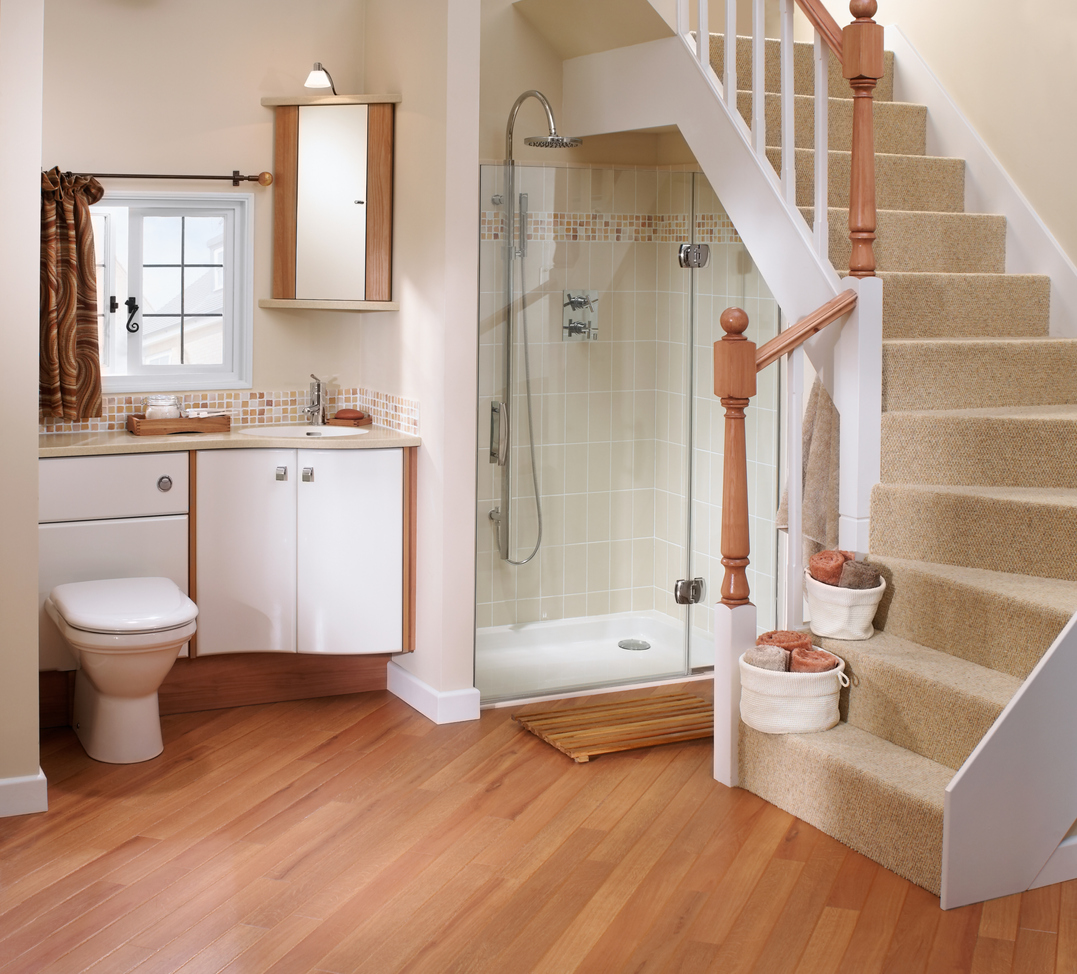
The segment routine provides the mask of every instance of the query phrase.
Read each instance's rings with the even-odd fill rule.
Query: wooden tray
[[[693,695],[679,692],[646,697],[634,698],[611,703],[513,715],[513,719],[535,735],[581,764],[595,755],[709,737],[713,736],[713,703]]]
[[[135,435],[164,435],[178,433],[221,433],[230,431],[231,417],[227,415],[198,418],[146,419],[144,414],[128,414],[126,421],[126,430]]]
[[[327,421],[327,425],[353,428],[371,425],[373,421],[372,415],[366,414],[364,419],[357,420],[351,419],[340,419],[332,418]]]

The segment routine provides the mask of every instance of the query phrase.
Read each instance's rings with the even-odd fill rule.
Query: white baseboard
[[[887,26],[885,46],[895,54],[894,100],[927,105],[928,112],[927,153],[933,155],[965,159],[965,211],[1000,214],[1006,216],[1006,272],[1021,274],[1045,274],[1051,277],[1050,312],[1050,335],[1077,338],[1077,268],[1017,186],[898,26]]]
[[[412,674],[393,660],[387,666],[387,689],[434,723],[441,724],[479,719],[480,714],[480,694],[476,687],[452,691],[438,691]]]
[[[36,775],[0,779],[0,817],[9,817],[47,811],[48,806],[47,795],[47,783],[44,773],[39,769]]]

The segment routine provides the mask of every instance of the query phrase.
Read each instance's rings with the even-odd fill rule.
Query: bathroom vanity
[[[417,437],[374,427],[362,435],[319,440],[317,449],[295,449],[296,440],[238,433],[135,437],[124,432],[55,434],[40,438],[40,601],[57,584],[94,578],[160,575],[170,578],[199,605],[198,627],[187,658],[179,658],[159,691],[161,714],[385,688],[385,665],[392,655],[414,649],[414,534]],[[39,630],[43,727],[66,723],[75,661],[43,611]]]

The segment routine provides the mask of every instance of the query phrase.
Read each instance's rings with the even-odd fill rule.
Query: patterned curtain
[[[104,189],[96,179],[61,173],[58,167],[42,175],[40,318],[40,408],[45,415],[76,421],[101,416],[101,384],[97,318],[97,296],[94,245],[89,206],[102,198]]]

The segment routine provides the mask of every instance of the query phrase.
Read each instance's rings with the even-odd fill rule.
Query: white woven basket
[[[839,694],[842,686],[848,686],[849,680],[844,674],[845,663],[839,659],[839,666],[821,673],[797,673],[768,670],[746,663],[743,654],[739,659],[741,682],[740,717],[746,725],[767,734],[812,733],[826,730],[839,723]]]
[[[809,626],[814,635],[849,640],[865,640],[873,635],[873,619],[886,587],[885,578],[880,578],[879,585],[872,589],[843,588],[818,581],[805,570],[805,590],[807,595],[810,614]]]

